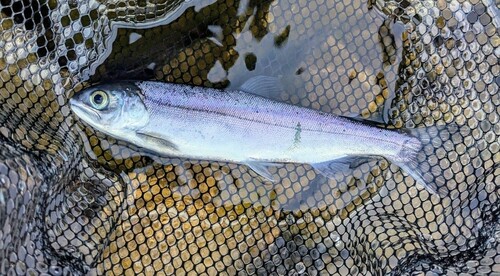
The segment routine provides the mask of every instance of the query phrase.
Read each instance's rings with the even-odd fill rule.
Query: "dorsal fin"
[[[249,79],[241,85],[240,90],[246,92],[263,97],[276,100],[280,100],[281,94],[284,90],[284,88],[281,84],[279,79],[275,77],[265,76],[257,76]]]

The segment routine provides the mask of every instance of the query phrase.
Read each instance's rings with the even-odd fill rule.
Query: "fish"
[[[439,187],[424,177],[427,160],[419,161],[417,156],[428,141],[418,137],[430,130],[426,128],[404,131],[383,128],[358,120],[273,100],[261,95],[274,94],[283,89],[275,77],[259,76],[246,81],[239,89],[227,91],[196,86],[152,81],[121,81],[94,85],[75,94],[69,101],[71,109],[76,116],[94,128],[117,139],[122,140],[159,155],[199,160],[220,161],[244,164],[268,181],[275,181],[269,168],[285,163],[309,164],[322,175],[332,179],[334,174],[347,169],[356,161],[365,158],[385,158],[403,169],[432,194],[436,194]]]

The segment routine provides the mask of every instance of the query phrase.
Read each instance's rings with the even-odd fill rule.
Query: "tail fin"
[[[397,165],[412,177],[418,183],[422,185],[432,194],[437,194],[441,196],[447,196],[450,192],[446,184],[446,180],[444,177],[444,170],[439,165],[438,150],[450,146],[453,142],[453,135],[460,135],[460,139],[467,134],[470,130],[465,127],[461,128],[455,124],[450,125],[426,127],[406,130],[412,137],[406,143],[398,156],[387,157],[390,161]]]

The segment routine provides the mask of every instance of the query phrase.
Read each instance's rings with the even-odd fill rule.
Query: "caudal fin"
[[[450,192],[446,184],[446,180],[444,177],[444,169],[440,168],[440,163],[437,154],[439,149],[442,149],[447,144],[452,145],[453,135],[459,135],[462,137],[469,132],[469,128],[460,128],[455,124],[452,125],[436,126],[412,129],[407,131],[412,138],[408,139],[400,153],[396,156],[388,156],[387,158],[392,162],[397,165],[407,173],[418,183],[422,185],[432,194],[437,194],[441,196],[447,196]]]

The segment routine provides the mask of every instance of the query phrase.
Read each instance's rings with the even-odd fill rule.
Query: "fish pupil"
[[[94,95],[94,103],[96,103],[98,105],[102,104],[104,99],[103,100],[103,96],[101,94],[98,94]]]

